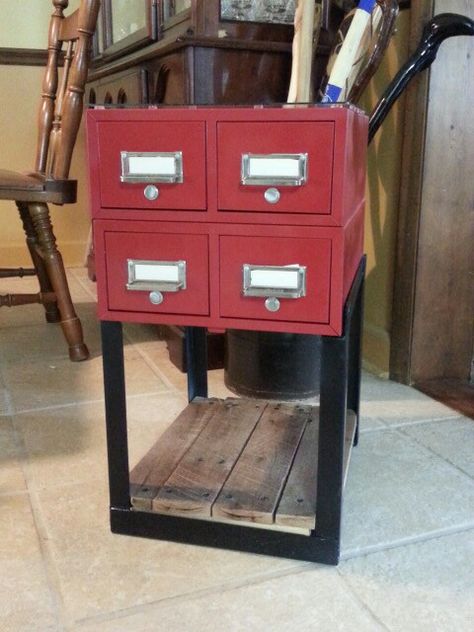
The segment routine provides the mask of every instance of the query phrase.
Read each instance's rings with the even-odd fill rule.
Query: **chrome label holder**
[[[121,172],[120,181],[124,183],[157,183],[180,184],[184,182],[183,156],[181,151],[169,152],[139,152],[121,151]]]
[[[126,285],[127,290],[138,291],[146,291],[177,292],[186,289],[186,261],[182,260],[174,261],[156,261],[128,259],[127,263],[128,281]]]
[[[243,153],[241,160],[241,184],[245,186],[302,186],[307,182],[308,174],[308,153],[292,154],[261,154]]]
[[[294,264],[286,266],[277,266],[244,264],[242,268],[243,276],[243,295],[251,297],[267,297],[297,299],[306,296],[306,274],[307,268],[298,264]]]

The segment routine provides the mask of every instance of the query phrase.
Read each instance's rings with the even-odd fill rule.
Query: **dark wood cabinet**
[[[114,31],[114,16],[119,17],[121,3],[108,1],[104,3],[101,27],[97,36],[95,61],[89,76],[89,99],[91,103],[126,104],[249,104],[285,102],[289,83],[293,30],[291,8],[295,4],[294,0],[283,0],[277,3],[262,2],[249,9],[248,2],[241,3],[243,13],[238,13],[239,2],[222,3],[217,0],[202,1],[188,0],[161,2],[140,0],[141,13],[137,13],[137,29],[117,40]],[[323,25],[316,55],[314,79],[316,85],[321,77],[329,52],[329,44],[342,16],[342,12],[332,0],[323,0]],[[245,21],[245,10],[250,11],[248,17],[259,21]],[[234,15],[236,19],[222,19],[230,15]]]
[[[109,0],[103,7],[102,33],[97,38],[103,42],[102,49],[98,45],[96,58],[89,76],[89,98],[92,103],[123,104],[153,104],[268,103],[285,101],[290,71],[292,26],[288,24],[262,24],[220,20],[219,3],[215,0],[208,2],[146,2],[147,30],[140,29],[118,41],[114,41],[113,30],[114,13],[119,6]],[[137,22],[143,21],[145,16],[141,15]],[[152,29],[156,21],[156,35]],[[137,37],[140,30],[144,38]]]
[[[103,46],[97,52],[106,55],[121,54],[125,51],[131,50],[154,41],[158,38],[158,0],[109,0],[102,0],[102,19],[99,25],[98,36],[99,38],[101,29]]]

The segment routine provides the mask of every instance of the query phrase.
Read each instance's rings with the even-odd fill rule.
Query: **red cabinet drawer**
[[[107,284],[108,308],[112,310],[174,314],[209,315],[209,289],[208,236],[147,232],[112,232],[106,231],[104,237]]]
[[[206,156],[205,123],[196,121],[149,121],[127,122],[121,121],[105,122],[101,121],[98,128],[100,199],[102,207],[138,209],[171,209],[204,210],[206,206]],[[157,187],[158,195],[155,199],[148,199],[144,193],[147,186]]]
[[[220,277],[220,316],[225,317],[269,321],[329,323],[331,254],[331,239],[321,238],[303,238],[231,236],[221,235],[219,239]]]
[[[327,214],[331,213],[331,197],[333,160],[334,122],[285,122],[263,122],[218,122],[218,205],[220,210],[232,211],[281,212]],[[277,189],[277,194],[273,191],[265,195],[269,189]]]

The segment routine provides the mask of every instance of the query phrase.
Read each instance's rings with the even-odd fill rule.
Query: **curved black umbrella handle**
[[[441,43],[450,37],[474,35],[474,21],[465,16],[451,13],[444,13],[436,16],[425,26],[419,46],[393,79],[384,93],[370,116],[369,127],[369,144],[373,138],[395,102],[415,75],[429,67],[436,58]]]

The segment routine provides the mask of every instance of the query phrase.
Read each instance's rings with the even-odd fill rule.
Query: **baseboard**
[[[468,417],[474,420],[474,384],[459,379],[441,378],[413,384],[415,388],[450,407]]]

